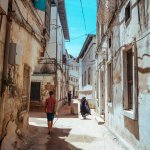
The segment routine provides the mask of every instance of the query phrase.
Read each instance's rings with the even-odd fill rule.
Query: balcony
[[[38,61],[38,65],[36,66],[34,71],[34,75],[43,75],[46,74],[44,75],[50,74],[54,74],[56,69],[55,64],[56,60],[53,58],[47,58],[41,57]]]

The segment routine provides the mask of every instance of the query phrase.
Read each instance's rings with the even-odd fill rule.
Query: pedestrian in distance
[[[88,115],[91,115],[91,111],[87,100],[86,101],[86,97],[84,97],[81,99],[80,110],[81,114],[84,119],[86,119],[87,114]]]
[[[72,95],[70,90],[68,93],[68,104],[70,107],[71,103],[71,99]]]
[[[54,95],[52,91],[50,91],[49,94],[49,98],[46,99],[45,104],[45,111],[47,114],[48,129],[48,134],[51,134],[52,130],[54,117],[56,108],[56,98],[55,100]]]

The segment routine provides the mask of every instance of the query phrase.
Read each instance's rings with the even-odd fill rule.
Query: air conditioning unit
[[[9,48],[9,64],[12,65],[21,65],[22,64],[23,50],[21,45],[14,43],[10,43]]]
[[[0,13],[3,14],[7,14],[8,8],[8,0],[0,0]]]

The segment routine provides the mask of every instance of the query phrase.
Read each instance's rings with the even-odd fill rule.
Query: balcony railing
[[[34,71],[34,75],[38,75],[36,74],[40,75],[41,73],[41,75],[46,74],[52,74],[56,73],[56,59],[54,58],[47,58],[41,57],[38,61],[38,65],[36,66]],[[57,63],[57,69],[61,71],[63,74],[64,71],[61,64],[59,63]]]

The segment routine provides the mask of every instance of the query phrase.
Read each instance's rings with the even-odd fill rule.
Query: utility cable
[[[84,13],[83,8],[82,0],[80,0],[81,7],[82,11],[83,21],[84,21],[84,25],[86,33],[87,36],[87,29],[86,24],[85,17]]]

